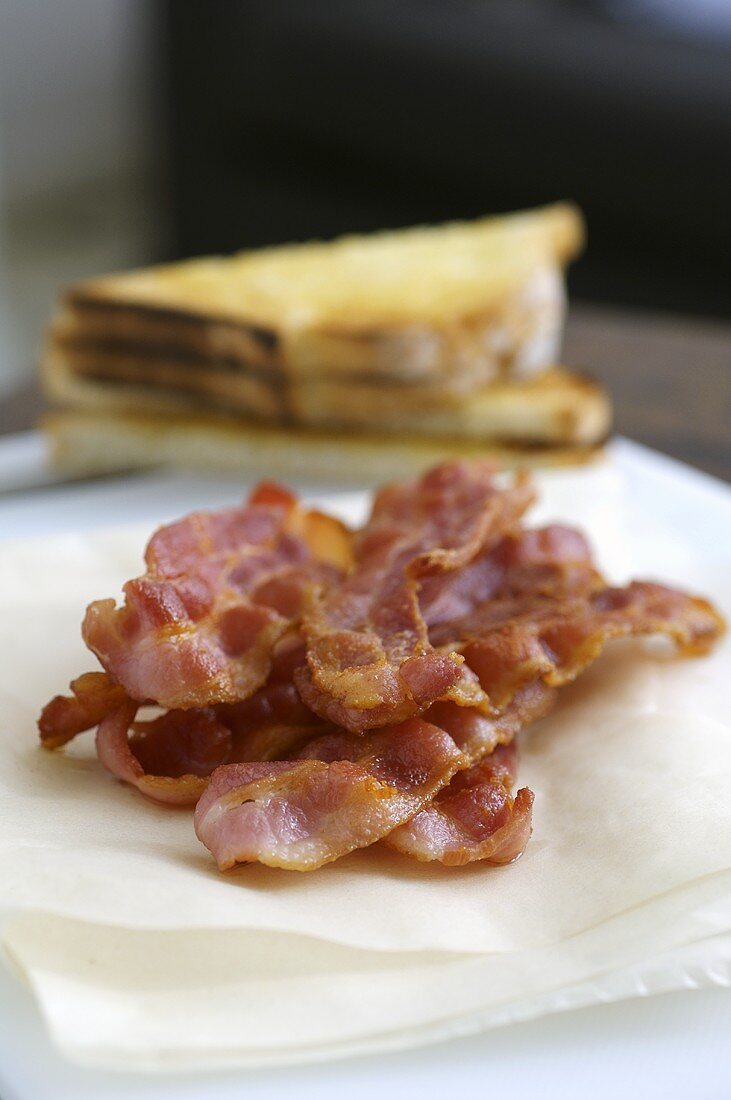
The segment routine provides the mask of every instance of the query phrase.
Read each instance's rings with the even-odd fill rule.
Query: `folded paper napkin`
[[[80,616],[88,600],[117,593],[123,580],[139,572],[146,531],[121,529],[0,545],[0,936],[6,958],[30,982],[52,1035],[69,1058],[110,1067],[161,1069],[291,1062],[414,1045],[564,1008],[713,982],[728,983],[731,966],[731,725],[726,704],[730,642],[703,660],[671,660],[647,643],[620,643],[564,693],[555,712],[523,734],[520,782],[535,790],[534,835],[522,860],[508,867],[421,865],[377,845],[306,876],[250,865],[221,876],[194,835],[190,812],[156,806],[105,773],[93,754],[92,735],[83,735],[61,754],[38,749],[34,722],[42,704],[78,673],[94,666],[79,637]],[[597,469],[541,475],[540,520],[561,519],[589,530],[609,577],[664,579],[707,594],[728,611],[731,587],[724,559],[731,509],[720,495],[701,539],[692,517],[662,503],[648,516],[610,460]]]

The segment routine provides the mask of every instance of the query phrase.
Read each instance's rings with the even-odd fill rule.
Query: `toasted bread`
[[[208,408],[247,415],[251,418],[282,422],[285,409],[281,388],[276,379],[254,371],[211,370],[195,361],[168,360],[164,356],[156,357],[152,368],[149,359],[122,352],[104,354],[88,349],[69,351],[58,344],[48,345],[42,361],[43,388],[47,397],[56,402],[87,407],[131,410],[172,411]]]
[[[456,386],[480,385],[506,374],[523,375],[543,369],[557,354],[566,305],[561,268],[576,252],[583,241],[583,222],[573,206],[559,204],[538,210],[476,221],[253,251],[226,258],[206,258],[91,280],[69,288],[53,323],[47,358],[61,350],[72,360],[92,351],[100,357],[133,356],[148,362],[151,376],[160,358],[182,363],[194,359],[213,370],[266,370],[283,386],[318,375],[414,380],[448,391]]]
[[[567,465],[591,461],[601,453],[601,447],[519,447],[486,442],[482,444],[442,438],[342,434],[257,426],[229,418],[197,416],[159,416],[67,410],[47,415],[43,426],[50,440],[54,464],[70,476],[80,477],[153,467],[185,468],[248,477],[264,476],[332,485],[367,485],[421,471],[445,457],[493,457],[505,468]]]
[[[73,364],[94,354],[101,368],[121,357],[129,361],[136,359],[154,377],[159,360],[178,365],[182,373],[191,362],[201,369],[226,373],[262,373],[282,387],[304,383],[313,377],[419,382],[446,393],[506,376],[522,377],[538,371],[557,357],[566,305],[562,276],[557,268],[547,267],[534,271],[524,284],[480,314],[455,318],[439,327],[414,324],[395,329],[377,328],[348,333],[332,330],[292,329],[278,338],[261,330],[213,318],[173,318],[167,311],[129,307],[121,303],[91,308],[68,305],[59,310],[51,327],[45,359],[61,353]]]
[[[67,408],[49,421],[60,463],[70,469],[180,461],[184,454],[197,455],[204,466],[245,467],[266,454],[262,467],[278,470],[277,446],[287,451],[281,462],[306,463],[309,477],[340,463],[348,479],[364,463],[381,471],[420,467],[443,453],[497,453],[519,462],[576,460],[605,437],[610,427],[609,400],[597,384],[551,364],[556,361],[565,307],[562,268],[583,244],[583,222],[573,206],[560,204],[529,212],[462,223],[267,249],[223,258],[209,258],[92,280],[71,288],[53,322],[43,362],[46,392]]]
[[[75,304],[116,304],[170,310],[173,314],[222,319],[277,332],[283,328],[307,326],[353,333],[381,326],[389,328],[418,323],[439,323],[450,318],[478,313],[523,282],[536,268],[552,262],[562,264],[574,256],[583,243],[583,223],[576,209],[568,204],[557,204],[537,210],[433,227],[420,227],[239,253],[228,258],[205,258],[92,280],[70,289],[69,300]]]
[[[186,347],[179,332],[174,340],[166,321],[158,333],[152,324],[146,338],[136,329],[113,327],[105,332],[103,319],[95,315],[90,332],[69,312],[56,319],[42,361],[46,392],[51,398],[65,400],[72,391],[82,394],[88,387],[75,385],[76,378],[95,381],[107,394],[123,393],[131,385],[142,396],[146,390],[156,408],[167,395],[176,407],[186,400],[272,421],[339,426],[361,422],[363,409],[385,404],[398,410],[439,409],[446,403],[451,407],[491,382],[534,377],[536,367],[553,362],[560,342],[560,330],[550,309],[536,305],[524,316],[515,304],[497,321],[495,317],[473,318],[461,325],[437,332],[413,327],[400,333],[364,336],[348,341],[333,335],[300,333],[297,354],[300,370],[292,370],[270,353],[268,362],[253,353],[247,334],[215,323],[202,326]],[[456,425],[447,425],[447,432],[459,431]]]
[[[503,443],[575,445],[594,444],[606,438],[611,426],[611,405],[605,392],[595,380],[560,367],[556,367],[524,380],[494,382],[473,392],[434,401],[428,391],[418,387],[407,388],[342,385],[314,380],[292,392],[293,422],[322,429],[333,428],[367,432],[376,428],[380,434],[404,434],[463,439],[478,442],[491,440]]]
[[[207,411],[244,416],[249,420],[341,431],[422,434],[472,440],[567,445],[596,443],[605,437],[611,424],[611,404],[597,382],[559,367],[520,381],[491,383],[473,392],[446,395],[429,387],[383,380],[380,385],[367,378],[364,382],[314,379],[285,389],[261,372],[210,371],[193,361],[183,368],[160,357],[152,374],[144,362],[118,354],[101,361],[94,353],[76,354],[72,361],[61,348],[50,350],[46,360],[46,393],[59,404],[121,412],[164,412]]]

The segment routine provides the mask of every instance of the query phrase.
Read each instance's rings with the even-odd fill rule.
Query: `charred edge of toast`
[[[276,330],[251,322],[244,322],[239,319],[220,317],[211,317],[210,313],[177,307],[118,301],[111,297],[95,296],[93,292],[82,287],[69,287],[63,297],[64,304],[80,314],[87,310],[98,314],[110,311],[118,315],[130,315],[136,319],[141,315],[149,321],[162,320],[196,328],[203,324],[211,324],[227,326],[243,333],[257,343],[267,353],[274,353],[279,347],[279,336]]]
[[[181,371],[192,370],[216,372],[227,375],[244,375],[269,386],[278,393],[291,382],[288,372],[274,363],[266,367],[232,354],[205,355],[172,343],[146,344],[140,341],[114,337],[97,338],[55,333],[51,337],[51,346],[58,348],[72,360],[75,353],[135,359],[142,363],[164,362],[172,366],[180,366]],[[443,376],[414,377],[411,373],[405,376],[383,370],[357,370],[335,373],[312,370],[307,377],[308,383],[327,383],[334,386],[352,384],[412,392],[419,390],[433,390],[436,397],[451,393],[450,387],[445,387]],[[124,378],[124,368],[115,366],[108,372],[99,364],[93,368],[69,361],[69,372],[100,382],[116,382]],[[569,371],[573,387],[588,393],[604,392],[600,384],[587,370],[573,370]],[[517,387],[527,384],[535,385],[540,376],[511,380],[505,373],[510,363],[501,365],[502,374],[495,381],[499,383],[509,382]],[[147,375],[152,386],[162,385]],[[555,366],[547,374],[555,379]]]
[[[274,365],[267,367],[233,354],[219,354],[208,356],[173,343],[146,343],[140,340],[127,340],[121,337],[90,337],[53,334],[53,345],[72,358],[76,352],[90,356],[96,354],[106,357],[126,357],[137,359],[140,363],[165,361],[182,369],[206,369],[228,374],[245,374],[256,378],[265,383],[275,385],[280,381],[285,382],[285,371]],[[88,377],[91,373],[85,368],[73,364],[72,371]],[[98,368],[100,378],[103,372]]]
[[[290,384],[290,373],[275,361],[265,366],[246,359],[243,355],[219,354],[206,355],[172,343],[148,343],[116,337],[87,337],[53,334],[52,346],[59,349],[72,360],[75,355],[136,359],[141,364],[167,363],[184,371],[206,371],[235,376],[242,375],[253,378],[275,389]],[[436,396],[452,392],[445,384],[442,373],[415,377],[411,371],[402,374],[395,370],[376,369],[358,370],[334,372],[311,370],[307,376],[308,383],[353,384],[415,392],[419,390],[432,390]],[[70,362],[69,369],[75,374],[101,379],[105,377],[104,367],[89,368],[79,363]],[[500,374],[496,381],[507,382],[512,359],[499,363]],[[114,365],[109,372],[109,378],[118,377],[124,369]]]
[[[232,404],[244,404],[241,400],[234,402],[230,394],[217,396],[214,392],[201,387],[194,378],[189,385],[175,384],[148,376],[143,379],[129,373],[113,377],[91,370],[75,371],[75,375],[111,393],[115,391],[121,396],[130,389],[142,394],[146,391],[169,398],[177,404],[202,407],[219,415],[230,414]],[[271,390],[271,397],[278,403],[276,425],[291,424],[295,422],[287,403],[287,386],[273,384],[269,385],[264,387]],[[260,422],[271,420],[272,411],[262,411],[258,414],[252,409],[253,399],[246,399],[248,417],[254,418],[257,414]]]

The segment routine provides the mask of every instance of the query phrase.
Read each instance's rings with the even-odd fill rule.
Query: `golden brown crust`
[[[91,280],[69,288],[66,299],[72,310],[117,309],[153,310],[168,322],[180,326],[197,319],[221,321],[259,331],[265,343],[273,333],[302,326],[347,334],[419,323],[440,325],[448,318],[469,316],[484,311],[521,285],[536,268],[567,263],[583,246],[584,228],[580,214],[571,204],[557,204],[534,210],[462,223],[409,229],[271,248],[224,258],[210,257]]]
[[[276,366],[278,337],[275,329],[231,321],[218,320],[210,316],[189,311],[110,299],[104,300],[67,290],[53,323],[52,334],[57,342],[68,349],[82,343],[87,346],[113,341],[123,348],[163,348],[174,356],[196,356],[204,359],[225,357],[265,368]]]
[[[162,355],[155,357],[154,370],[150,365],[150,360],[115,350],[103,352],[77,347],[70,353],[57,343],[50,343],[43,358],[45,394],[55,401],[86,407],[120,409],[148,408],[157,411],[203,408],[244,411],[250,417],[282,422],[287,417],[284,389],[278,376],[225,368],[213,370],[195,361],[168,360]]]
[[[271,373],[294,383],[314,377],[388,379],[404,383],[428,385],[449,392],[457,387],[463,391],[499,378],[533,373],[548,365],[558,352],[565,310],[565,295],[561,273],[555,266],[542,266],[528,272],[517,286],[486,299],[478,310],[468,311],[462,302],[460,314],[428,323],[413,317],[399,325],[362,326],[363,301],[356,304],[348,325],[341,328],[298,323],[270,330],[219,319],[213,314],[197,317],[192,314],[176,316],[169,308],[136,307],[122,301],[65,306],[56,316],[49,335],[49,349],[62,350],[72,364],[76,353],[97,352],[100,357],[116,353],[148,362],[151,375],[160,356],[183,363],[196,361],[202,366]],[[406,287],[397,287],[398,297],[406,294]]]
[[[489,439],[526,444],[590,445],[604,440],[611,428],[611,403],[599,382],[561,367],[554,367],[537,376],[523,380],[494,382],[467,394],[432,394],[424,388],[403,388],[351,384],[346,386],[311,378],[309,385],[291,389],[289,405],[292,422],[324,429],[348,429],[365,433],[376,428],[380,433],[421,435],[478,441]]]
[[[209,411],[279,424],[293,424],[326,430],[405,434],[559,444],[592,444],[604,438],[611,427],[611,405],[599,384],[558,366],[523,380],[493,382],[468,391],[428,385],[417,379],[409,382],[386,376],[327,377],[315,374],[308,378],[285,380],[279,373],[250,369],[226,360],[215,366],[195,360],[168,359],[163,352],[145,358],[108,346],[103,352],[77,346],[69,350],[60,341],[51,338],[44,357],[44,389],[52,401],[84,408],[124,412],[148,411],[178,413],[187,410]]]

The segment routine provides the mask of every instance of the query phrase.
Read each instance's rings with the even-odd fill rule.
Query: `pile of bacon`
[[[410,482],[388,486],[376,494],[367,525],[354,533],[324,513],[307,510],[284,488],[265,482],[241,508],[194,514],[155,533],[145,550],[146,573],[124,586],[124,604],[99,600],[87,609],[82,636],[105,669],[75,679],[70,697],[54,697],[38,721],[43,745],[53,750],[94,726],[99,759],[112,774],[160,803],[195,805],[195,830],[222,870],[249,861],[308,871],[378,841],[416,859],[458,865],[477,860],[505,864],[521,854],[530,836],[533,795],[527,788],[514,793],[517,731],[550,710],[559,687],[575,679],[614,637],[663,633],[685,654],[705,653],[724,628],[709,602],[651,582],[611,588],[596,570],[585,537],[566,526],[526,529],[521,521],[534,496],[526,477],[502,488],[488,463],[449,462]],[[138,720],[139,709],[152,706],[164,713]]]

